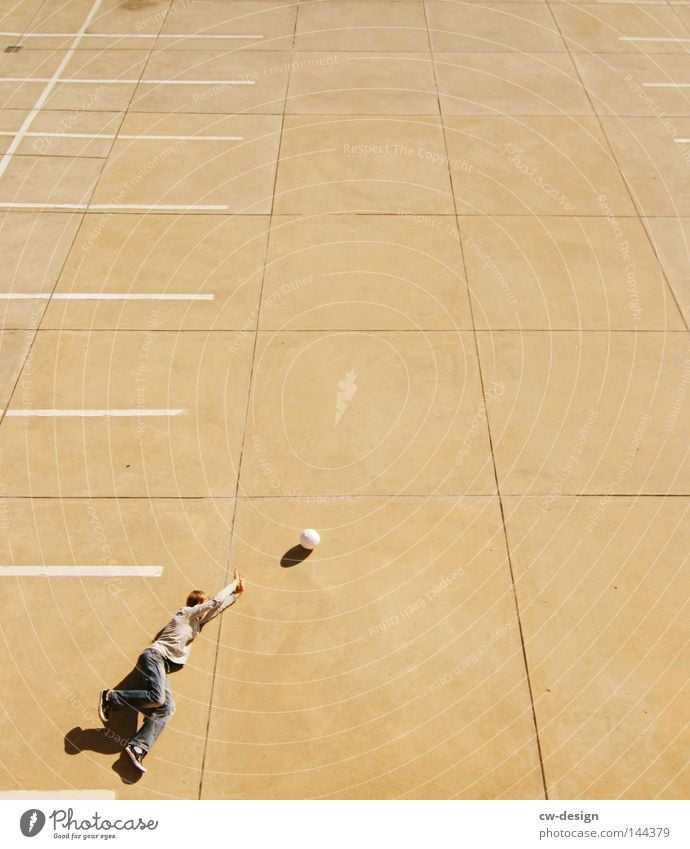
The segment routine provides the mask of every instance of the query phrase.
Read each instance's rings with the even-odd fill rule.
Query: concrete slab
[[[89,110],[75,111],[50,110],[37,113],[17,149],[17,154],[77,157],[104,158],[108,156],[123,117],[122,112],[101,112]]]
[[[687,60],[683,54],[655,54],[651,56],[638,53],[607,53],[603,54],[575,54],[573,58],[591,95],[594,108],[597,114],[630,116],[639,115],[657,116],[661,113],[671,116],[690,116],[690,89],[669,87],[650,89],[646,84],[655,82],[670,83],[685,81],[687,74]]]
[[[232,563],[247,564],[248,591],[236,616],[223,622],[217,679],[209,733],[208,766],[201,791],[204,798],[257,797],[282,798],[500,797],[541,798],[542,788],[497,499],[432,499],[372,498],[331,501],[264,498],[240,502],[235,528]],[[280,557],[306,522],[322,529],[322,544],[309,558],[291,568],[280,568]]]
[[[558,498],[547,503],[537,498],[506,498],[506,518],[547,779],[551,799],[595,798],[682,799],[687,795],[686,758],[688,731],[682,705],[688,698],[686,609],[689,586],[684,560],[688,545],[688,498],[611,498],[594,529],[587,530],[598,498]]]
[[[339,51],[357,51],[378,50],[384,42],[388,51],[403,52],[429,52],[429,45],[423,2],[397,2],[393,18],[388,3],[375,0],[365,3],[346,0],[323,0],[323,2],[300,5],[294,44],[295,49],[301,51],[317,51],[325,49]]]
[[[17,380],[30,350],[35,333],[33,330],[2,330],[0,334],[0,407],[4,410],[9,402]]]
[[[439,107],[435,84],[433,64],[427,54],[411,53],[391,54],[383,52],[360,53],[356,52],[301,52],[293,62],[285,114],[363,114],[367,115],[408,114],[439,115]]]
[[[26,364],[13,399],[14,409],[81,410],[131,409],[135,414],[119,418],[70,416],[6,417],[0,427],[0,451],[16,460],[6,472],[6,493],[11,495],[56,496],[234,496],[251,364],[252,341],[248,334],[191,332],[180,335],[155,330],[155,306],[149,330],[128,333],[64,331],[42,331],[33,347],[30,362]],[[145,410],[184,409],[181,415],[144,417]]]
[[[426,4],[431,45],[434,52],[487,53],[502,51],[526,53],[541,53],[566,52],[566,47],[546,4],[525,2],[513,3],[508,6],[501,3],[483,3],[463,4],[433,1]]]
[[[648,117],[636,117],[616,118],[601,118],[604,129],[620,165],[620,169],[630,187],[641,214],[645,216],[686,216],[690,211],[690,191],[688,187],[687,172],[690,153],[690,144],[676,144],[675,138],[690,138],[690,118],[663,119]]]
[[[311,117],[286,116],[284,124],[274,212],[282,214],[325,212],[391,213],[403,211],[449,214],[454,212],[442,128],[439,120],[428,116],[378,118],[374,117],[315,116]]]
[[[688,341],[685,333],[521,333],[481,332],[479,342],[483,377],[506,388],[499,402],[488,406],[499,484],[504,494],[528,493],[541,496],[590,493],[605,498],[628,494],[688,494],[687,422],[690,415],[690,399],[685,390],[688,368]]]
[[[473,117],[447,116],[444,120],[447,135],[448,153],[458,214],[571,215],[602,215],[601,194],[605,195],[609,210],[616,215],[634,214],[635,209],[616,167],[607,142],[595,117],[537,117],[517,118],[498,116]]]
[[[81,220],[81,214],[65,213],[5,211],[0,218],[0,251],[5,258],[5,294],[16,296],[39,294],[48,295],[53,288],[70,249]],[[47,301],[34,299],[26,300],[14,298],[0,300],[0,314],[3,327],[26,328],[37,328]]]
[[[41,156],[22,155],[12,157],[5,171],[0,177],[0,202],[7,208],[17,208],[19,205],[38,208],[67,204],[80,205],[88,203],[103,167],[103,160],[99,158],[74,156],[55,156],[50,154]]]
[[[137,140],[116,141],[94,194],[94,202],[110,204],[173,204],[183,206],[210,205],[223,207],[222,212],[265,214],[271,211],[281,119],[276,116],[218,116],[130,113],[123,123],[121,132],[131,134],[239,136],[241,141],[190,142],[185,139]]]
[[[180,0],[173,0],[161,34],[168,36],[182,34],[186,36],[184,40],[166,39],[162,43],[169,49],[183,49],[188,46],[200,49],[208,47],[210,40],[201,36],[212,36],[217,48],[226,51],[245,47],[251,50],[291,50],[298,6],[293,0],[236,0],[230,5],[222,0],[200,0],[193,4]],[[223,40],[223,35],[232,37]],[[195,33],[201,37],[194,38]]]
[[[479,328],[526,330],[534,329],[633,330],[684,330],[685,325],[642,224],[637,218],[565,217],[467,216],[460,219],[470,289],[473,299],[475,325]]]
[[[552,6],[553,13],[568,48],[574,53],[605,53],[612,52],[657,54],[662,53],[686,53],[687,46],[680,42],[667,39],[676,39],[687,34],[674,8],[630,3],[624,6],[604,4],[577,4],[557,3]],[[623,40],[632,37],[643,37],[645,41],[633,42]]]
[[[191,113],[229,114],[238,113],[283,115],[291,57],[290,51],[221,52],[210,50],[174,50],[162,49],[152,53],[130,107],[132,112]],[[169,84],[154,84],[159,80],[173,81]]]
[[[314,216],[274,216],[262,296],[261,329],[341,329],[430,330],[472,328],[467,292],[462,270],[459,235],[453,217],[413,216],[318,215]]]
[[[681,218],[666,219],[662,218],[646,218],[645,223],[669,284],[684,316],[686,321],[690,321],[690,297],[689,274],[690,256],[688,247],[690,236],[690,220]]]
[[[309,331],[273,333],[266,331],[259,333],[240,486],[241,494],[311,495],[493,494],[495,485],[474,343],[471,334],[460,332],[405,332],[361,331],[314,333]]]
[[[111,215],[106,213],[87,215],[55,291],[61,297],[94,295],[143,297],[148,293],[151,297],[145,300],[54,300],[49,304],[42,327],[56,329],[129,329],[146,330],[154,314],[156,328],[163,330],[252,330],[258,319],[259,291],[263,274],[269,222],[265,216],[186,216],[143,214]],[[157,294],[189,300],[156,300]]]
[[[579,79],[571,58],[566,53],[551,53],[533,54],[501,52],[495,53],[436,53],[434,55],[434,66],[438,84],[441,109],[444,115],[475,115],[479,114],[498,115],[591,115],[592,111],[586,92]]]
[[[209,701],[217,624],[211,624],[195,645],[189,667],[170,677],[178,710],[159,742],[145,782],[136,782],[137,775],[120,750],[135,727],[133,713],[115,713],[106,730],[95,712],[100,688],[115,685],[132,670],[138,655],[194,587],[217,589],[223,583],[232,511],[231,502],[156,500],[25,500],[7,502],[8,522],[0,549],[2,559],[80,562],[85,559],[106,565],[112,561],[131,562],[142,556],[165,564],[164,577],[155,579],[41,578],[3,579],[17,601],[3,627],[5,634],[21,631],[23,638],[13,648],[6,670],[9,697],[3,700],[4,761],[13,774],[13,787],[40,790],[95,788],[115,791],[118,798],[195,798],[198,789],[207,712],[201,706]],[[145,541],[145,547],[132,552],[132,540]],[[32,716],[30,724],[20,717]]]

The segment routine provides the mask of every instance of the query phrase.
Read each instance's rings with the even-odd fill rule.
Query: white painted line
[[[648,88],[686,88],[690,87],[690,83],[642,83],[642,86]]]
[[[25,133],[27,132],[55,86],[65,68],[74,56],[77,47],[87,29],[96,15],[101,4],[101,0],[95,0],[82,25],[75,35],[75,37],[65,55],[32,108],[24,120],[20,128],[0,161],[0,177],[4,174],[14,154],[21,142]]]
[[[196,210],[207,211],[222,211],[230,209],[228,205],[208,205],[200,204],[196,205],[156,204],[104,204],[27,202],[0,202],[0,209],[54,209],[86,211],[101,210],[150,210],[155,211],[159,210],[183,212]]]
[[[0,791],[0,800],[64,799],[69,800],[73,799],[80,800],[109,800],[116,799],[116,795],[114,791],[102,790],[75,790],[43,791],[20,790],[16,791]]]
[[[139,140],[173,140],[196,141],[241,141],[244,137],[236,136],[208,136],[186,135],[155,135],[133,134],[108,134],[100,133],[96,134],[84,133],[67,133],[60,131],[54,132],[26,132],[24,137],[36,137],[43,138],[47,137],[66,138],[103,139],[110,140],[114,139]],[[12,131],[0,131],[0,136],[12,136],[16,134]]]
[[[72,300],[79,301],[104,300],[121,301],[125,300],[142,301],[214,301],[214,294],[176,294],[134,293],[59,293],[52,294],[48,293],[6,293],[0,292],[0,300]]]
[[[84,33],[82,38],[113,38],[170,39],[186,39],[190,38],[209,39],[236,39],[259,40],[263,39],[264,35],[220,34],[163,34],[159,35],[142,33]],[[27,38],[46,38],[57,37],[66,38],[76,36],[76,33],[34,32],[30,33],[12,32],[0,32],[0,36]]]
[[[185,135],[135,135],[121,134],[117,136],[118,139],[137,140],[173,140],[196,141],[240,141],[244,138],[240,136],[207,136]]]
[[[690,138],[677,138],[673,140],[675,141],[674,142],[678,144],[686,144],[690,143]]]
[[[265,37],[262,35],[242,35],[220,34],[203,34],[187,33],[185,34],[162,34],[158,36],[158,38],[165,39],[185,39],[189,38],[210,39],[238,39],[261,40]]]
[[[137,577],[160,577],[163,573],[163,566],[115,565],[56,565],[52,566],[32,565],[25,566],[0,566],[0,577]]]
[[[198,210],[228,210],[230,206],[226,205],[200,204],[196,205],[192,204],[188,205],[177,204],[96,204],[92,203],[88,205],[88,209],[123,209],[144,210],[148,209],[177,211]]]
[[[188,80],[154,79],[130,79],[118,78],[114,79],[86,78],[63,78],[56,81],[62,84],[114,85],[119,84],[156,85],[225,85],[229,86],[242,85],[255,85],[256,80]],[[37,83],[50,82],[52,78],[20,77],[0,77],[0,83],[9,82],[21,83],[30,82]]]
[[[623,36],[618,38],[619,41],[636,42],[650,42],[673,43],[683,43],[690,42],[690,38],[684,37],[627,37]]]
[[[182,415],[185,409],[129,409],[125,408],[119,409],[115,408],[105,409],[48,409],[28,408],[26,409],[11,409],[6,411],[6,417],[77,417],[81,418],[98,417],[168,417]]]

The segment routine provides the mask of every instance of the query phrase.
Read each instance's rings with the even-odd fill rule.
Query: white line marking
[[[678,144],[686,144],[690,143],[690,138],[677,138],[673,140],[675,141],[674,142]]]
[[[230,209],[228,205],[199,204],[197,205],[192,204],[188,205],[177,204],[96,204],[92,203],[87,205],[89,209],[152,209],[178,211],[193,210],[197,209],[204,210],[225,210]]]
[[[690,83],[642,83],[642,87],[653,88],[686,88],[690,87]]]
[[[102,300],[123,301],[121,300],[148,301],[214,301],[214,294],[171,294],[141,293],[57,293],[53,294],[49,293],[6,293],[0,292],[0,300],[31,300],[35,299],[42,300],[74,300],[79,301]]]
[[[638,41],[645,42],[681,43],[690,42],[690,38],[682,37],[624,37],[618,37],[618,41],[625,41],[634,42]]]
[[[55,81],[61,84],[69,84],[108,85],[123,84],[158,85],[226,85],[230,86],[241,85],[255,85],[256,80],[182,80],[160,79],[128,79],[118,78],[114,79],[62,78]],[[50,82],[52,78],[20,77],[0,77],[0,83],[9,82],[21,83],[32,82],[37,83]]]
[[[121,134],[117,136],[118,139],[137,140],[174,140],[197,141],[241,141],[244,137],[236,136],[205,136],[183,135],[135,135]]]
[[[189,38],[210,39],[240,39],[259,40],[263,39],[264,35],[218,34],[168,34],[116,33],[83,33],[83,38],[113,38],[170,39],[185,39]],[[24,38],[31,38],[72,37],[78,34],[74,33],[34,32],[30,33],[12,32],[0,32],[0,36],[4,36]]]
[[[0,566],[0,577],[160,577],[163,573],[163,567],[151,565],[147,566],[109,565],[57,565],[51,566],[31,565],[29,566]]]
[[[5,173],[14,153],[20,144],[24,135],[28,130],[48,98],[63,71],[74,55],[77,47],[86,30],[97,13],[102,0],[95,0],[87,16],[63,58],[41,94],[28,114],[0,162],[0,177]]]
[[[60,799],[109,800],[116,799],[116,795],[114,791],[102,790],[77,790],[43,791],[20,790],[16,791],[0,791],[0,799],[5,800]]]
[[[123,209],[124,210],[154,210],[177,211],[181,212],[197,210],[208,211],[221,211],[230,209],[228,205],[208,205],[200,204],[196,205],[156,204],[105,204],[28,202],[0,202],[0,209],[49,209],[82,210],[86,211]]]
[[[207,136],[185,135],[152,135],[130,134],[110,134],[100,133],[96,134],[84,133],[66,133],[62,131],[54,132],[26,132],[24,137],[36,137],[43,138],[48,137],[67,138],[103,139],[110,140],[115,139],[138,140],[173,140],[196,141],[241,141],[244,137],[236,136]],[[0,136],[12,136],[16,134],[12,131],[0,131]]]
[[[246,35],[216,34],[201,34],[189,33],[187,34],[162,34],[158,36],[158,38],[165,39],[184,39],[189,38],[212,39],[240,39],[261,40],[265,37],[262,35]]]
[[[125,408],[119,409],[115,408],[105,409],[48,409],[29,408],[25,409],[10,409],[4,414],[8,417],[78,417],[82,418],[93,417],[164,417],[177,416],[184,413],[185,409],[129,409]]]

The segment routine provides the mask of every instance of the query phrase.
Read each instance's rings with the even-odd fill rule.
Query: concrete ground
[[[690,426],[690,9],[686,2],[481,2],[454,0],[4,0],[0,5],[0,316],[0,577],[3,601],[2,791],[72,791],[132,798],[688,798],[688,709]],[[95,712],[97,692],[126,678],[136,658],[192,588],[219,589],[236,567],[246,575],[247,594],[195,643],[188,668],[171,678],[178,709],[139,782],[121,751],[135,718],[121,713],[103,730]],[[319,528],[323,544],[306,559],[290,553],[303,527]]]

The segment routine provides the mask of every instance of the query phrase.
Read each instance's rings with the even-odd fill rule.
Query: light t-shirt
[[[239,583],[235,580],[212,598],[205,602],[194,606],[186,606],[179,609],[168,623],[158,634],[150,647],[157,651],[173,663],[182,665],[188,660],[192,643],[204,625],[232,604],[237,598],[236,591]]]

